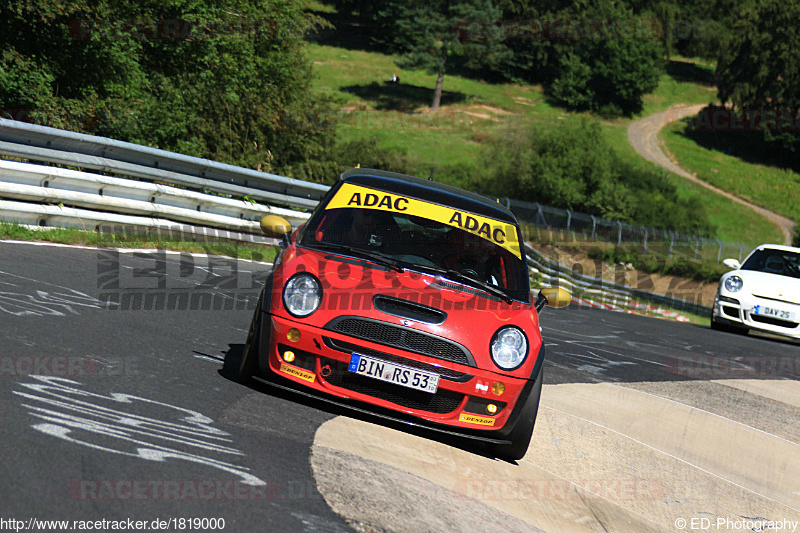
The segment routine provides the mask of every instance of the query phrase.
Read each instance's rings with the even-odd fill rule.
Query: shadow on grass
[[[323,45],[352,50],[387,53],[386,47],[381,38],[382,31],[380,27],[369,19],[369,16],[361,17],[353,13],[327,12],[314,11],[314,14],[324,20],[328,26],[320,28],[308,36],[309,40]]]
[[[714,86],[714,71],[709,67],[688,62],[683,61],[669,60],[666,65],[665,70],[668,75],[677,81],[682,82],[688,82],[711,86]]]
[[[767,141],[762,131],[734,131],[722,129],[697,128],[698,124],[710,124],[708,120],[704,121],[699,116],[689,117],[681,121],[684,127],[678,134],[704,148],[736,157],[742,161],[748,163],[792,170],[800,173],[800,154],[788,152],[779,141]]]
[[[340,89],[374,104],[378,110],[389,110],[410,112],[423,105],[431,106],[433,98],[434,89],[400,83],[373,82],[365,85],[352,85]],[[441,105],[447,105],[465,101],[467,97],[463,92],[442,91]]]

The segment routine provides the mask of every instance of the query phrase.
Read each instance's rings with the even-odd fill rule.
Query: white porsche
[[[734,270],[726,273],[721,277],[719,286],[712,311],[711,327],[715,329],[744,332],[751,329],[760,330],[800,339],[800,248],[768,244],[763,244],[749,254],[741,265],[737,259],[726,259],[723,263]]]

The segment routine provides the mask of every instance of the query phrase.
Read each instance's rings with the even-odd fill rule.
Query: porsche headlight
[[[738,292],[743,286],[743,281],[741,277],[735,275],[727,278],[724,283],[725,288],[730,292]]]
[[[524,361],[527,355],[528,349],[528,345],[527,340],[523,332],[519,328],[511,326],[506,326],[496,332],[491,342],[491,356],[494,363],[500,368],[504,370],[512,370],[518,368]]]
[[[322,290],[320,282],[313,276],[307,273],[300,273],[291,277],[286,284],[283,291],[283,301],[286,309],[293,316],[302,318],[308,316],[317,310],[321,302],[322,296]]]

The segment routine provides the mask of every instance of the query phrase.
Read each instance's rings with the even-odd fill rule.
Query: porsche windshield
[[[479,284],[483,282],[513,298],[527,303],[530,291],[526,265],[517,254],[521,255],[518,248],[498,245],[490,239],[454,226],[426,218],[405,213],[361,208],[336,208],[318,211],[305,228],[300,245],[321,248],[328,246],[331,251],[342,251],[349,248],[351,255],[368,258],[377,254],[405,268],[434,271],[457,271]]]
[[[800,254],[789,251],[767,248],[758,250],[751,255],[741,267],[741,270],[750,270],[771,273],[791,277],[800,278]]]

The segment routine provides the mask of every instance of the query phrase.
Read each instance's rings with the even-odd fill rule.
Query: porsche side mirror
[[[288,246],[290,242],[290,237],[292,229],[291,225],[285,218],[275,215],[267,215],[260,220],[260,227],[263,234],[268,237],[273,238],[280,239],[282,248]]]
[[[739,269],[741,265],[739,261],[735,259],[731,258],[728,258],[723,260],[723,264],[729,268],[734,269]]]
[[[545,305],[555,308],[564,308],[570,304],[572,297],[568,291],[559,287],[543,287],[540,291],[535,303],[535,307],[538,313],[543,309]]]

